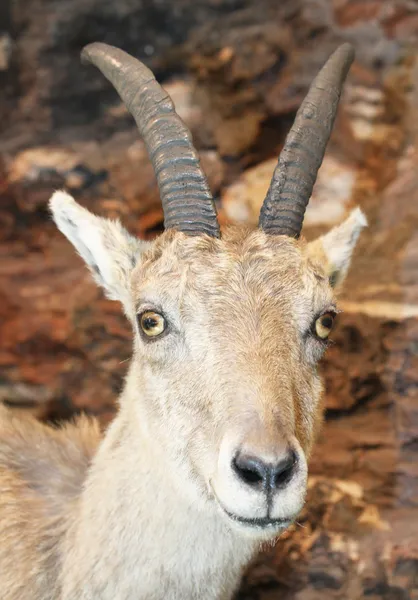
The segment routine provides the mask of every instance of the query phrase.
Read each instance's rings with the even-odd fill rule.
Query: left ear
[[[310,257],[324,266],[331,286],[334,288],[340,285],[344,280],[346,276],[350,265],[352,254],[362,229],[367,226],[367,220],[360,208],[356,208],[343,223],[335,227],[326,234],[314,241],[308,244],[307,251]]]
[[[150,244],[132,237],[118,222],[96,216],[81,206],[70,196],[66,192],[56,191],[50,201],[50,207],[55,222],[58,227],[74,246],[89,268],[95,280],[104,290],[109,298],[121,301],[128,315],[130,310],[130,275],[135,266],[141,259],[142,252],[148,248]]]

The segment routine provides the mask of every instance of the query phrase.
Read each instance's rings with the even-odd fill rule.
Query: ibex
[[[307,461],[321,421],[322,386],[316,367],[326,348],[336,312],[335,289],[345,277],[356,240],[366,221],[360,209],[355,209],[345,222],[311,243],[299,239],[304,215],[331,131],[343,83],[353,58],[353,48],[344,44],[332,55],[310,88],[288,136],[263,205],[257,230],[227,226],[221,235],[214,203],[187,128],[176,114],[172,102],[145,66],[121,50],[96,42],[84,48],[82,57],[96,65],[115,87],[135,119],[155,169],[164,210],[166,231],[153,242],[143,242],[129,235],[120,224],[91,214],[64,192],[55,192],[50,203],[56,225],[71,241],[109,297],[120,301],[134,331],[133,355],[117,415],[102,439],[96,424],[85,417],[58,430],[30,419],[21,420],[2,409],[0,421],[0,586],[2,600],[226,600],[232,597],[244,568],[264,541],[273,539],[293,522],[304,503],[307,481]]]

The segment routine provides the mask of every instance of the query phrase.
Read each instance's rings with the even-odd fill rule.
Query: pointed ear
[[[352,254],[362,229],[367,226],[367,220],[360,208],[356,208],[343,223],[335,227],[326,234],[314,241],[308,244],[308,255],[315,261],[323,265],[332,287],[336,288],[343,282],[346,276],[350,265]]]
[[[149,245],[149,243],[140,241],[129,234],[118,222],[96,216],[78,204],[71,196],[64,192],[59,191],[54,193],[49,203],[55,223],[62,232],[74,246],[89,268],[98,284],[103,287],[108,297],[122,302],[127,310],[130,306],[129,277],[141,254]]]

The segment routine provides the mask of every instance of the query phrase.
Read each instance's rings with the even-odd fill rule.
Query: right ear
[[[131,302],[130,289],[130,274],[137,263],[142,253],[151,244],[132,237],[118,222],[96,216],[78,204],[71,196],[64,192],[58,191],[53,194],[49,204],[55,223],[60,230],[74,246],[89,268],[98,284],[103,287],[108,298],[121,301],[129,312]]]
[[[362,229],[367,226],[367,220],[363,212],[359,208],[355,208],[345,221],[332,229],[324,235],[308,244],[307,249],[309,255],[324,266],[326,272],[329,279],[330,285],[334,288],[339,288],[343,282],[347,274],[350,265],[353,252]]]

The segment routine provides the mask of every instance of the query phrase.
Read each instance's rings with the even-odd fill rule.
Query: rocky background
[[[347,84],[336,125],[307,216],[305,231],[308,238],[339,221],[354,204],[361,204],[371,225],[362,239],[340,304],[343,311],[323,368],[327,384],[326,422],[312,462],[309,501],[297,524],[272,548],[266,549],[247,574],[237,598],[244,600],[418,599],[418,63],[418,3],[414,0],[37,0],[1,0],[0,11],[0,401],[53,422],[85,410],[98,416],[105,427],[112,417],[131,349],[130,332],[117,304],[104,300],[68,242],[55,229],[44,207],[53,190],[64,186],[88,208],[102,215],[119,216],[132,232],[149,239],[162,230],[162,214],[153,173],[130,117],[105,79],[94,68],[80,66],[79,51],[88,42],[99,40],[117,45],[146,61],[171,94],[181,116],[191,128],[224,222],[255,222],[281,145],[308,85],[330,52],[343,40],[354,42],[358,54]]]

